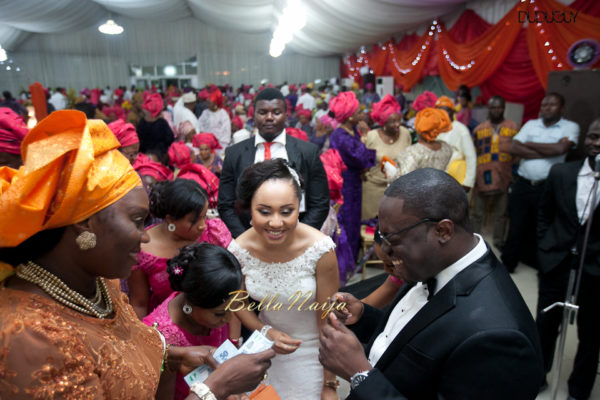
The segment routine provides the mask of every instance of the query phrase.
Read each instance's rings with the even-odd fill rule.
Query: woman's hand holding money
[[[283,332],[273,328],[271,328],[266,332],[266,336],[271,340],[275,342],[273,348],[277,354],[288,354],[292,353],[301,345],[302,341],[293,338]]]

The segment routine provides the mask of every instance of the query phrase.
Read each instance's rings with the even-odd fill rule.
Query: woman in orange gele
[[[82,112],[66,110],[55,112],[38,124],[23,140],[22,153],[24,164],[18,171],[8,167],[0,167],[0,255],[5,273],[0,284],[0,398],[13,400],[39,398],[84,399],[172,399],[176,372],[186,374],[201,363],[216,366],[209,346],[169,347],[157,331],[139,321],[119,287],[117,278],[127,278],[141,245],[149,240],[142,224],[148,212],[148,200],[139,177],[127,159],[117,150],[120,144],[102,120],[87,120]],[[203,383],[190,387],[193,393],[186,399],[196,399],[208,390],[221,400],[229,394],[250,391],[262,378],[275,352],[269,350],[261,354],[231,360],[219,366]]]

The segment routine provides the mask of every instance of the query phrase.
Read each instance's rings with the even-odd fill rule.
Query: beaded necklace
[[[85,314],[91,315],[96,317],[102,319],[113,313],[113,303],[104,281],[101,277],[96,278],[96,294],[92,300],[85,297],[76,291],[70,288],[60,279],[40,266],[29,260],[26,264],[20,264],[16,269],[16,275],[21,278],[40,287],[40,288],[54,299],[68,307]],[[107,307],[100,306],[103,302]]]

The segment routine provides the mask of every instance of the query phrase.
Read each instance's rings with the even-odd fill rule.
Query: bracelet
[[[272,326],[268,325],[264,325],[261,329],[260,332],[262,335],[268,338],[267,333],[271,328],[272,330]]]
[[[332,389],[337,391],[338,388],[340,384],[339,380],[335,379],[337,380],[327,380],[324,384],[325,387],[333,388]]]
[[[152,327],[158,334],[162,343],[163,347],[163,354],[160,371],[162,372],[164,371],[164,367],[166,363],[168,355],[168,350],[170,346],[170,345],[166,343],[166,340],[163,334],[159,331],[158,326],[159,326],[157,322],[152,323]]]
[[[217,400],[216,396],[215,396],[207,385],[201,382],[195,382],[191,384],[190,388],[190,392],[194,393],[197,396],[202,400]]]

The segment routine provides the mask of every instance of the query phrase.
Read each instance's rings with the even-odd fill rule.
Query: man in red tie
[[[319,230],[328,214],[329,206],[329,193],[326,175],[319,157],[319,151],[316,145],[295,138],[285,133],[285,126],[287,117],[285,98],[277,88],[267,88],[257,94],[254,103],[254,122],[258,131],[257,135],[227,148],[225,152],[225,158],[221,174],[219,188],[218,208],[220,216],[235,238],[250,227],[250,214],[235,210],[236,190],[238,178],[246,168],[252,164],[274,158],[283,158],[289,161],[303,178],[305,189],[300,207],[300,220],[305,223]]]

